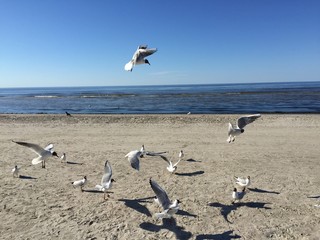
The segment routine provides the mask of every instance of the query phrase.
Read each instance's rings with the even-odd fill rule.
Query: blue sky
[[[272,0],[265,1],[227,0],[171,1],[167,0],[149,1],[58,0],[11,0],[0,0],[0,88],[9,87],[85,86],[142,85],[259,82],[296,81],[320,81],[320,1]],[[152,66],[136,66],[132,72],[125,72],[123,67],[131,58],[138,45],[144,44],[158,48],[158,52],[148,58]]]

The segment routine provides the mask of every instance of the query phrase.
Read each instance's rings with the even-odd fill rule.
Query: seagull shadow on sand
[[[19,175],[20,180],[21,179],[30,180],[38,179],[36,178],[31,176]]]
[[[84,189],[83,192],[92,193],[98,194],[102,194],[105,192],[94,189]],[[106,191],[107,194],[113,193],[115,192],[110,191]]]
[[[233,223],[228,219],[228,215],[234,210],[235,210],[240,207],[258,208],[261,209],[271,209],[271,208],[264,205],[268,204],[270,203],[258,202],[239,202],[234,204],[228,205],[223,204],[216,202],[213,203],[209,203],[208,205],[212,207],[216,207],[221,208],[220,210],[221,214],[228,223]]]
[[[183,216],[192,217],[196,218],[198,216],[196,215],[183,210],[179,209],[177,213],[175,214]]]
[[[257,188],[248,188],[250,191],[259,193],[263,193],[276,194],[280,194],[280,192],[272,191],[265,190]]]
[[[148,208],[145,206],[140,203],[142,203],[151,202],[146,200],[154,199],[154,197],[145,197],[147,198],[133,199],[118,199],[118,201],[120,201],[124,202],[126,206],[135,210],[139,212],[140,213],[147,215],[149,217],[151,217],[152,216]]]
[[[191,158],[184,161],[191,162],[203,162],[199,160],[196,160]]]
[[[193,176],[200,175],[204,174],[204,171],[194,171],[196,172],[184,173],[175,173],[175,175],[182,176],[186,176],[190,177]]]
[[[74,162],[68,161],[65,163],[72,165],[83,165],[83,163]]]
[[[177,240],[178,239],[189,239],[192,237],[192,233],[184,230],[184,228],[180,226],[177,226],[176,220],[173,218],[169,218],[171,219],[162,219],[162,225],[158,225],[148,222],[144,222],[139,225],[142,229],[153,232],[158,232],[162,229],[166,229],[174,233]]]
[[[309,196],[306,198],[311,198],[316,199],[320,198],[320,195],[316,196]]]
[[[197,240],[205,240],[209,239],[220,240],[226,240],[237,239],[241,238],[241,236],[236,234],[235,235],[231,235],[233,234],[233,230],[229,230],[231,231],[227,231],[221,234],[202,234],[197,236],[196,239]]]

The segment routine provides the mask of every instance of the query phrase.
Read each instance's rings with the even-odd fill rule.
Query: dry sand
[[[0,115],[1,148],[0,231],[0,239],[218,239],[320,239],[320,208],[316,208],[314,204],[320,204],[320,139],[320,115],[310,115],[265,115],[247,127],[245,133],[237,138],[235,143],[227,144],[227,122],[236,120],[239,115],[76,115],[69,117],[62,115]],[[175,161],[181,148],[185,153],[185,160],[180,162],[176,175],[171,175],[165,170],[166,163],[159,158],[146,158],[141,160],[140,172],[134,171],[124,157],[131,150],[139,149],[143,143],[149,151],[169,151],[167,155]],[[159,209],[152,199],[154,195],[148,181],[151,176],[167,191],[170,198],[182,200],[181,209],[172,220],[157,220],[152,217]],[[35,154],[24,147],[14,144],[11,140],[32,142],[44,146],[49,143],[53,143],[59,155],[66,151],[68,163],[62,163],[57,159],[48,159],[45,170],[39,165],[30,164]],[[100,183],[105,160],[109,160],[113,169],[113,176],[115,180],[109,200],[103,201],[103,194],[94,192],[95,185]],[[251,175],[252,184],[241,204],[231,205],[231,194],[234,186],[233,175],[242,176]],[[84,192],[72,187],[71,182],[80,179],[84,174],[89,180]],[[16,163],[20,167],[21,178],[13,178],[10,171]]]

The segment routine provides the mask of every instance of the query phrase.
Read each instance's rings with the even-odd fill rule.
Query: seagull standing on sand
[[[61,157],[60,156],[61,162],[66,162],[67,159],[66,154],[67,153],[63,153]]]
[[[17,165],[14,165],[16,166],[12,169],[11,173],[12,172],[13,177],[19,177],[19,169]]]
[[[184,157],[184,153],[182,149],[179,153],[179,159],[182,159]]]
[[[162,159],[166,161],[168,165],[167,168],[168,171],[173,174],[177,169],[177,166],[181,160],[181,158],[174,164],[166,157],[162,155],[159,155]]]
[[[232,200],[232,204],[234,204],[236,200],[237,201],[239,202],[242,198],[243,200],[243,198],[245,194],[245,188],[242,188],[244,189],[240,192],[239,193],[235,187],[232,194],[233,202]]]
[[[240,185],[242,187],[247,187],[251,184],[251,180],[249,175],[247,178],[243,178],[237,177],[235,175],[234,179],[235,177],[236,184]]]
[[[53,151],[53,144],[49,144],[47,147],[43,148],[38,145],[31,143],[23,142],[19,142],[13,141],[13,142],[23,146],[27,147],[37,154],[38,156],[38,157],[33,159],[32,162],[33,166],[34,165],[41,163],[42,163],[42,168],[45,168],[45,162],[49,157],[54,156],[59,157],[55,151]]]
[[[85,175],[83,178],[83,179],[72,182],[72,185],[75,187],[80,187],[80,189],[83,193],[83,186],[87,183],[87,179]]]
[[[124,69],[127,71],[132,71],[132,70],[135,65],[144,64],[148,64],[150,65],[149,61],[146,59],[144,58],[151,55],[157,51],[157,48],[147,48],[147,45],[140,45],[134,54],[131,60],[125,65]]]
[[[251,115],[240,117],[237,121],[237,125],[235,129],[231,123],[229,123],[228,133],[228,137],[227,142],[229,142],[230,143],[235,141],[235,137],[238,136],[244,132],[244,127],[250,123],[251,123],[261,116],[260,114],[253,114],[255,115]]]
[[[156,213],[155,216],[156,217],[159,219],[164,218],[171,218],[179,209],[179,205],[177,205],[181,202],[178,200],[174,200],[172,203],[168,197],[166,192],[158,185],[156,181],[155,181],[150,178],[149,182],[152,189],[156,195],[155,203],[156,202],[163,207],[163,211],[160,213]]]
[[[109,162],[108,163],[108,159],[105,163],[104,169],[104,173],[101,180],[101,185],[96,185],[96,189],[100,191],[104,192],[104,200],[106,200],[105,196],[108,189],[110,189],[112,186],[112,182],[116,182],[115,181],[112,177],[112,169]]]

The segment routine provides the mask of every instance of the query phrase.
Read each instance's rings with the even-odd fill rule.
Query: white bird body
[[[66,162],[67,159],[66,154],[67,153],[63,153],[61,157],[60,156],[61,162]]]
[[[172,173],[173,173],[177,170],[177,166],[181,160],[181,157],[174,165],[171,160],[167,159],[165,156],[161,155],[160,156],[161,158],[167,162],[168,166],[166,167],[169,172]]]
[[[163,209],[164,210],[160,213],[156,213],[155,216],[157,218],[171,218],[179,209],[179,200],[174,200],[172,203],[169,199],[166,192],[153,180],[150,178],[149,182],[151,186],[151,187],[156,195],[155,202],[160,205]]]
[[[128,160],[130,163],[131,167],[139,171],[140,167],[140,158],[144,157],[145,156],[162,156],[160,155],[167,152],[161,152],[155,153],[157,152],[151,152],[145,151],[144,146],[144,144],[139,152],[139,150],[134,150],[129,152],[125,157],[126,158],[128,158]]]
[[[14,165],[16,166],[12,169],[11,173],[12,172],[13,177],[19,177],[19,169],[17,165]]]
[[[234,203],[236,201],[240,201],[242,198],[243,200],[243,198],[245,194],[245,188],[240,192],[239,193],[235,187],[232,194],[233,202]]]
[[[104,192],[104,199],[106,199],[105,197],[107,190],[111,188],[114,181],[114,179],[112,179],[112,169],[110,164],[108,160],[105,163],[104,169],[104,173],[101,180],[101,185],[96,185],[96,189],[100,191]]]
[[[146,59],[144,58],[151,55],[157,51],[157,49],[155,48],[147,48],[147,45],[140,45],[135,52],[131,60],[125,65],[124,69],[127,71],[132,71],[133,67],[136,65],[144,64],[148,64],[150,65],[149,61]]]
[[[87,179],[85,175],[83,178],[83,179],[72,182],[72,185],[75,187],[80,187],[80,190],[83,191],[83,186],[85,186],[87,182]]]
[[[130,151],[125,157],[129,159],[128,160],[130,163],[131,167],[137,170],[138,172],[140,168],[140,158],[143,154],[142,152],[137,150],[132,150],[134,151]]]
[[[247,178],[234,177],[236,181],[236,184],[240,185],[242,187],[247,187],[251,184],[251,180],[249,175]]]
[[[42,168],[45,168],[45,162],[49,157],[54,156],[58,157],[57,153],[54,151],[53,150],[53,144],[49,144],[47,147],[43,148],[36,144],[24,142],[18,142],[12,141],[20,145],[27,147],[32,150],[32,151],[38,155],[38,157],[33,159],[32,162],[33,166],[34,165],[41,163],[42,163]]]
[[[227,142],[229,142],[230,143],[235,141],[235,137],[238,136],[244,132],[244,127],[250,123],[254,122],[257,118],[261,117],[261,115],[259,114],[253,114],[255,115],[250,115],[241,117],[237,119],[237,125],[235,128],[230,122],[228,125],[228,137]]]

